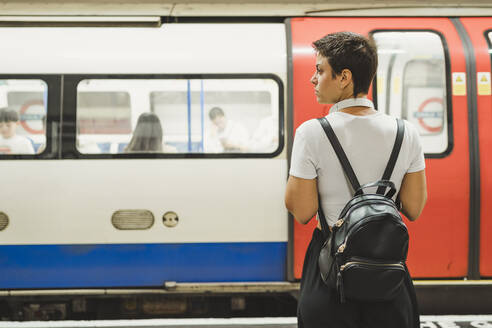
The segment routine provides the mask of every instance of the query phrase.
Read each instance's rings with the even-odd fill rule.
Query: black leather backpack
[[[407,255],[409,239],[408,231],[401,217],[398,206],[392,198],[396,191],[395,185],[390,180],[401,146],[404,134],[404,122],[397,118],[397,137],[387,166],[381,180],[361,186],[331,126],[325,117],[319,120],[334,149],[348,179],[355,192],[354,196],[345,206],[330,233],[320,202],[318,213],[326,240],[321,250],[318,261],[322,279],[329,287],[336,288],[343,303],[346,299],[360,301],[385,301],[393,299],[398,293],[402,287],[407,273],[405,263]],[[364,190],[371,187],[377,187],[376,193],[364,193]]]

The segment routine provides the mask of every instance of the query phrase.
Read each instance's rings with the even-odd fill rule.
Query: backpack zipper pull
[[[341,227],[343,225],[344,221],[343,219],[340,219],[336,221],[334,225],[334,227],[338,228],[337,229]]]
[[[340,295],[340,299],[341,303],[345,303],[345,296],[343,282],[343,278],[340,271],[339,271],[337,275],[337,287]]]
[[[346,243],[343,243],[343,244],[339,246],[337,250],[337,254],[339,254],[343,253],[346,247]]]

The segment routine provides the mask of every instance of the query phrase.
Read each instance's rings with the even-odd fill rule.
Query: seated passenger
[[[278,135],[278,120],[274,119],[273,116],[268,116],[260,120],[259,124],[252,137],[250,143],[249,151],[257,153],[271,153],[277,149],[279,140]]]
[[[27,137],[18,135],[16,130],[18,125],[20,124],[19,118],[19,114],[14,110],[4,109],[0,109],[0,154],[33,154],[35,153],[32,142]]]
[[[214,107],[209,112],[209,117],[212,123],[212,130],[208,133],[208,137],[205,141],[205,152],[244,152],[248,151],[248,144],[249,138],[247,130],[242,125],[227,118],[226,117],[224,111],[219,107]]]
[[[78,151],[83,154],[97,154],[101,153],[101,149],[96,142],[90,140],[82,141],[81,142],[81,138],[77,135],[76,146]]]
[[[173,153],[177,152],[176,148],[163,143],[163,130],[158,116],[153,113],[142,113],[139,117],[131,140],[124,150],[124,152],[166,152]]]

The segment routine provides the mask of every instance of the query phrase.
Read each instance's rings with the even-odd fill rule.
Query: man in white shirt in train
[[[250,141],[249,151],[255,153],[270,153],[276,150],[278,147],[279,140],[278,135],[278,118],[275,118],[271,115],[261,119]]]
[[[19,119],[19,114],[14,110],[4,109],[0,109],[0,154],[35,154],[34,149],[32,144],[30,140],[26,137],[17,135],[16,130],[18,125],[20,124]]]
[[[227,118],[226,117],[224,111],[219,107],[213,107],[209,112],[209,117],[212,123],[212,128],[207,139],[205,141],[205,152],[243,152],[247,151],[249,136],[247,130],[240,124]]]

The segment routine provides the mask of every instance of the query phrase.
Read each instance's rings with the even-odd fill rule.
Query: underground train
[[[379,66],[369,94],[378,110],[409,120],[420,132],[426,159],[429,200],[419,220],[407,223],[411,238],[408,265],[415,281],[436,286],[443,282],[463,284],[489,284],[492,273],[492,188],[492,102],[491,87],[492,17],[293,17],[280,21],[244,22],[186,21],[146,27],[119,26],[115,27],[11,26],[0,27],[3,59],[0,63],[0,108],[17,112],[16,135],[29,141],[33,150],[27,154],[0,142],[0,305],[7,309],[24,297],[43,297],[51,303],[56,295],[81,312],[88,307],[83,299],[91,295],[128,295],[150,293],[202,293],[253,292],[259,294],[296,291],[301,274],[303,260],[314,222],[302,227],[288,215],[283,200],[288,173],[290,152],[296,128],[305,121],[328,114],[329,106],[317,104],[310,81],[316,59],[311,43],[329,32],[348,30],[372,37],[378,46]],[[126,151],[142,113],[154,113],[160,120],[163,147],[156,150]],[[242,147],[226,147],[210,111],[219,107]]]

